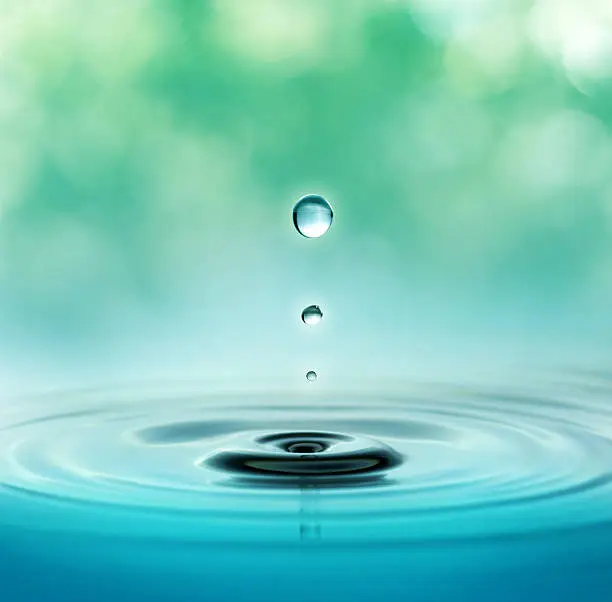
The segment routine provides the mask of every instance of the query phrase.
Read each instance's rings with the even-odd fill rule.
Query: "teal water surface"
[[[544,385],[471,388],[428,385],[386,394],[353,391],[345,394],[209,393],[198,386],[84,391],[20,399],[2,414],[0,488],[3,589],[7,600],[157,600],[331,599],[364,600],[394,595],[413,600],[573,600],[606,601],[612,584],[612,409],[609,401],[612,379],[603,373],[568,373]],[[311,433],[346,433],[369,443],[351,447],[354,456],[363,458],[368,445],[383,445],[395,451],[402,461],[382,469],[372,481],[333,470],[324,480],[289,479],[275,468],[284,459],[295,461],[296,453],[277,451],[272,472],[245,476],[206,463],[222,451],[248,450],[248,441],[264,433]],[[321,463],[333,450],[314,449]]]

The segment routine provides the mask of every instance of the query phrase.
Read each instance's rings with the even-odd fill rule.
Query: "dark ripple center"
[[[304,454],[312,454],[324,451],[325,447],[321,443],[317,442],[311,442],[305,441],[291,444],[287,447],[287,451],[291,453]]]
[[[383,478],[389,470],[401,464],[403,460],[402,456],[388,445],[371,438],[340,433],[323,432],[289,432],[265,434],[246,434],[231,447],[218,450],[202,461],[203,465],[242,479],[263,477],[284,480],[294,478],[327,481],[333,480],[340,481],[357,478],[364,476]]]

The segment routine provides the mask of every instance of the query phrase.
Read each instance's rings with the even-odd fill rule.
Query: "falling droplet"
[[[302,313],[301,316],[303,322],[308,325],[315,325],[321,322],[323,315],[321,310],[319,306],[315,305],[312,305],[305,308]]]
[[[325,234],[332,224],[333,218],[333,212],[329,203],[322,197],[318,195],[308,195],[301,198],[294,207],[293,212],[293,221],[295,226],[299,233],[308,238],[317,238]]]
[[[314,371],[308,371],[306,375],[306,379],[311,382],[316,381],[317,379],[317,373]]]

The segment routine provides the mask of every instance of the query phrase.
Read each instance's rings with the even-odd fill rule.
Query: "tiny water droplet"
[[[293,212],[293,221],[295,226],[299,233],[308,238],[316,238],[321,236],[327,232],[331,225],[333,220],[333,212],[331,206],[324,198],[319,195],[306,195],[299,200],[294,207]]]
[[[315,381],[317,378],[317,373],[314,371],[308,371],[306,375],[306,379],[311,382]]]
[[[308,325],[314,325],[319,323],[322,319],[323,315],[321,310],[319,306],[315,305],[312,305],[305,308],[302,313],[301,316],[303,322]]]

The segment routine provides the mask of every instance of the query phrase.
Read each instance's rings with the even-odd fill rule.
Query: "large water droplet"
[[[315,381],[317,378],[317,373],[314,371],[308,371],[306,375],[307,380],[311,382]]]
[[[299,233],[308,238],[316,238],[321,236],[327,232],[331,225],[333,220],[333,212],[329,203],[322,197],[318,195],[308,195],[301,198],[294,207],[293,212],[293,221],[295,226]]]
[[[315,325],[321,322],[323,315],[321,310],[319,306],[315,305],[311,305],[304,309],[301,315],[302,321],[306,324],[311,325]]]

